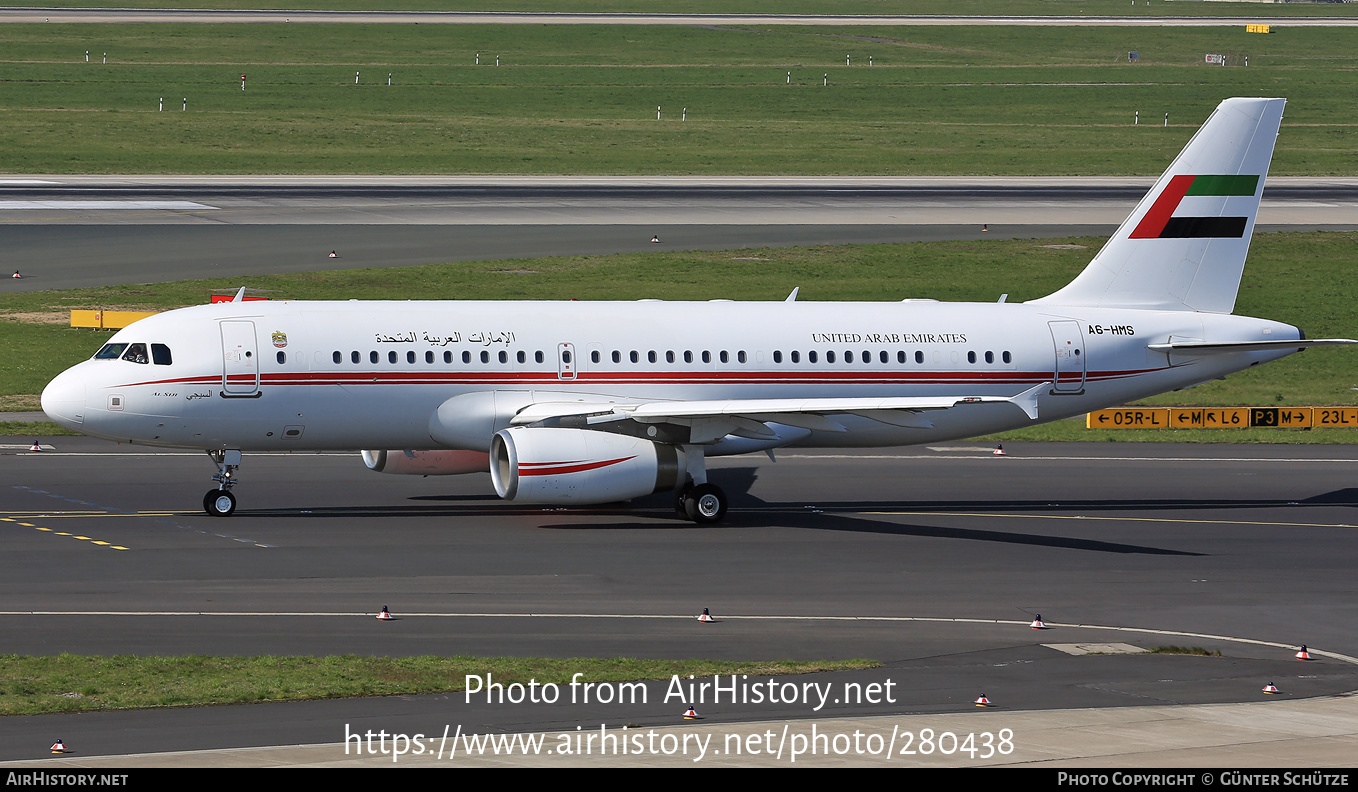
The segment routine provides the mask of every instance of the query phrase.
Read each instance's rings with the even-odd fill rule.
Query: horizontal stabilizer
[[[1260,341],[1215,343],[1211,342],[1186,342],[1151,344],[1146,347],[1155,352],[1196,355],[1207,355],[1236,352],[1287,350],[1298,350],[1310,347],[1356,344],[1358,340],[1342,339],[1299,339],[1290,341]]]

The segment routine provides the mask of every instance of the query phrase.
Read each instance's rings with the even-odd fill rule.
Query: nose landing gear
[[[204,511],[211,516],[224,517],[232,515],[236,508],[236,500],[229,490],[236,484],[235,473],[241,462],[241,452],[237,450],[209,450],[208,453],[218,468],[218,473],[211,478],[219,484],[217,489],[209,490],[205,495],[203,501]]]

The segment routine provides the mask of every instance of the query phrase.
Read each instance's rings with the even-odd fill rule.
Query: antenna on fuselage
[[[785,302],[791,302],[795,301],[799,291],[799,287],[794,287],[794,288],[787,298],[786,297]]]
[[[235,303],[239,302],[243,302],[244,295],[247,287],[241,287],[234,297],[231,302]]]

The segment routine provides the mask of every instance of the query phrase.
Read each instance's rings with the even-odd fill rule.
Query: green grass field
[[[676,674],[699,676],[739,674],[766,676],[877,667],[877,663],[864,660],[813,662],[736,662],[681,660],[434,657],[430,656],[401,658],[345,656],[311,657],[145,657],[125,655],[103,657],[62,654],[42,657],[0,655],[0,715],[25,715],[49,713],[347,697],[408,695],[465,691],[467,675],[491,676],[504,686],[536,680],[540,684],[568,685],[577,671],[592,683],[667,679]]]
[[[881,0],[686,0],[677,3],[658,0],[416,0],[393,0],[379,3],[374,0],[175,0],[172,7],[191,9],[239,9],[424,11],[626,13],[680,14],[685,13],[758,14],[956,15],[1075,16],[1243,16],[1264,18],[1298,16],[1353,16],[1353,11],[1340,5],[1318,4],[1268,4],[1236,2],[1156,2],[1149,7],[1144,0],[1132,5],[1121,0],[906,0],[888,3]],[[164,0],[44,0],[41,7],[62,8],[165,8]]]
[[[1268,35],[1247,34],[1242,28],[766,27],[733,28],[515,25],[0,25],[0,173],[470,173],[533,174],[1148,175],[1160,172],[1222,98],[1235,95],[1286,96],[1290,101],[1273,175],[1351,175],[1358,137],[1358,28],[1295,28]],[[1224,53],[1249,67],[1203,65],[1206,52]]]

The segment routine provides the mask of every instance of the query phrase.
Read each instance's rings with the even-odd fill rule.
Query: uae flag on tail
[[[1254,197],[1260,177],[1255,175],[1179,175],[1173,177],[1129,237],[1133,239],[1206,238],[1239,238],[1243,236],[1249,218],[1244,216],[1221,216],[1229,197]],[[1208,216],[1207,211],[1216,211]]]

